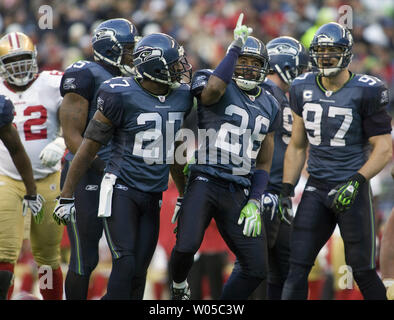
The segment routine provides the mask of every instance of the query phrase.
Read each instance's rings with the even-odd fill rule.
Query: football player
[[[279,120],[279,107],[276,100],[259,86],[263,80],[268,70],[268,55],[264,44],[259,39],[249,36],[251,29],[242,24],[243,14],[241,14],[234,30],[234,40],[230,46],[227,54],[215,70],[199,70],[193,77],[191,92],[198,98],[198,128],[207,132],[215,132],[215,135],[199,141],[200,146],[195,155],[195,163],[189,165],[190,174],[179,214],[176,243],[172,252],[170,270],[173,281],[171,288],[172,300],[185,300],[190,298],[190,290],[186,280],[193,261],[193,257],[200,246],[206,229],[212,218],[214,218],[222,237],[238,259],[241,268],[234,269],[223,289],[221,299],[246,299],[267,275],[266,241],[260,218],[260,200],[266,186],[272,158],[274,138],[273,132]],[[175,177],[180,185],[182,177]]]
[[[112,269],[104,299],[130,299],[143,297],[143,287],[141,296],[134,296],[132,292],[136,280],[145,276],[157,243],[159,228],[159,217],[162,192],[167,188],[169,172],[167,161],[168,154],[173,148],[173,143],[167,139],[166,131],[168,126],[172,128],[174,135],[180,128],[185,114],[192,108],[193,100],[189,86],[183,82],[191,79],[191,65],[187,62],[183,48],[170,36],[160,33],[154,33],[139,40],[134,50],[133,59],[139,77],[117,77],[104,82],[101,86],[97,95],[97,111],[86,129],[83,141],[71,165],[57,206],[54,212],[54,217],[63,223],[79,217],[80,213],[75,213],[73,194],[79,181],[100,148],[111,140],[112,148],[101,185],[99,209],[98,215],[102,217],[107,241],[112,254]]]
[[[95,61],[78,61],[67,68],[62,78],[61,85],[61,94],[64,98],[60,108],[60,117],[64,138],[69,152],[66,156],[66,162],[62,172],[62,185],[71,162],[82,142],[87,125],[97,109],[97,90],[103,82],[113,77],[121,75],[132,62],[132,54],[137,35],[136,27],[129,21],[125,19],[111,19],[101,23],[94,32],[92,39],[92,43]],[[77,214],[67,225],[67,230],[70,241],[71,251],[69,266],[65,282],[66,300],[86,300],[89,284],[90,275],[97,265],[99,257],[98,244],[103,232],[102,220],[97,218],[99,199],[100,186],[106,162],[109,158],[110,145],[101,148],[87,171],[81,179],[75,190],[75,206]]]
[[[281,109],[281,124],[280,129],[275,132],[274,145],[275,145],[269,181],[267,188],[263,195],[261,203],[263,220],[265,224],[267,235],[269,262],[269,268],[267,297],[271,300],[280,300],[284,282],[287,276],[289,266],[288,261],[290,250],[290,225],[293,217],[287,215],[287,212],[283,212],[283,217],[278,210],[278,197],[281,190],[283,170],[283,161],[285,152],[291,136],[292,120],[291,110],[289,106],[288,93],[291,84],[294,79],[308,69],[309,57],[303,45],[295,39],[290,37],[282,36],[269,41],[266,45],[269,57],[270,71],[262,85],[263,88],[271,93],[279,102]]]
[[[279,201],[279,210],[291,210],[291,198],[296,181],[304,165],[307,147],[309,143],[308,171],[310,175],[295,217],[291,236],[290,265],[289,273],[283,288],[282,299],[306,299],[308,291],[307,278],[318,252],[327,241],[338,223],[344,242],[346,262],[352,268],[353,276],[365,299],[386,299],[385,288],[375,269],[375,248],[374,215],[371,204],[369,180],[385,167],[392,155],[390,117],[385,109],[388,101],[388,93],[383,83],[375,77],[352,73],[348,68],[352,55],[353,40],[350,31],[336,23],[328,23],[318,29],[311,43],[310,54],[313,64],[319,69],[319,74],[307,73],[294,80],[290,90],[290,104],[293,116],[292,136],[285,154],[283,180]]]
[[[11,270],[16,261],[22,244],[24,218],[17,213],[21,211],[21,199],[25,198],[25,201],[41,202],[45,199],[42,212],[31,210],[33,217],[30,227],[30,240],[34,258],[39,267],[45,265],[51,267],[53,283],[52,287],[40,282],[40,291],[44,299],[62,299],[63,287],[63,278],[60,266],[60,242],[62,237],[63,229],[55,223],[51,217],[51,213],[55,205],[55,200],[60,190],[59,186],[60,178],[60,160],[63,155],[65,147],[62,139],[58,137],[60,125],[58,119],[58,109],[62,99],[59,92],[60,81],[62,73],[58,71],[46,71],[38,73],[36,49],[31,39],[23,33],[13,32],[3,36],[0,40],[0,72],[3,80],[0,84],[0,93],[9,97],[15,107],[13,123],[17,131],[31,162],[39,196],[24,197],[24,188],[22,178],[15,165],[5,145],[0,142],[0,216],[4,219],[0,226],[0,261],[8,264]],[[40,278],[46,273],[39,273]],[[24,216],[28,211],[24,210]]]
[[[8,151],[17,170],[20,175],[26,190],[26,199],[36,197],[37,201],[25,201],[25,205],[30,205],[33,215],[41,214],[42,206],[42,198],[37,196],[37,191],[30,160],[26,152],[16,129],[12,124],[14,116],[14,107],[10,99],[0,94],[0,139]],[[5,237],[11,235],[4,231],[2,227],[12,228],[15,233],[11,236],[15,237],[18,236],[20,245],[22,243],[21,234],[23,227],[23,216],[14,212],[12,216],[1,216],[0,223],[0,249],[2,261],[0,259],[0,300],[5,300],[10,286],[12,282],[15,259],[8,263],[2,259],[8,249],[7,244],[11,244],[11,241],[7,243]],[[23,205],[21,200],[19,199],[20,204],[18,208],[22,209]]]

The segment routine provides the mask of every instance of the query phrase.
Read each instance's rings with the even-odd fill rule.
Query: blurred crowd
[[[194,70],[202,68],[214,68],[220,61],[233,37],[232,30],[241,11],[245,13],[245,23],[254,29],[253,35],[267,42],[277,36],[286,35],[299,39],[307,48],[318,27],[330,21],[338,21],[341,17],[339,9],[342,5],[348,5],[353,12],[346,22],[351,24],[354,41],[353,51],[354,55],[350,70],[357,73],[365,73],[376,76],[385,82],[389,89],[390,95],[389,111],[394,118],[394,2],[390,0],[314,0],[133,0],[0,0],[0,34],[15,31],[22,31],[32,38],[37,47],[40,70],[63,70],[72,63],[81,59],[92,59],[91,33],[100,22],[107,19],[122,17],[134,22],[141,36],[155,32],[164,32],[176,38],[185,48],[189,62],[193,65]],[[394,184],[390,174],[392,163],[372,182],[378,221],[384,223],[394,206]],[[49,14],[53,14],[52,29],[43,29],[39,27],[39,21]],[[175,241],[171,231],[171,239],[161,239],[162,243]],[[45,5],[49,6],[50,12],[40,9]],[[173,202],[167,213],[172,215]],[[170,198],[175,201],[176,193]]]
[[[141,35],[157,32],[165,32],[176,38],[185,48],[189,59],[195,69],[210,67],[216,67],[232,38],[232,31],[240,11],[245,12],[245,23],[253,27],[255,36],[266,42],[277,36],[286,35],[300,39],[307,48],[318,26],[330,21],[338,21],[344,13],[338,10],[343,4],[350,6],[353,14],[346,22],[352,24],[352,32],[355,40],[353,61],[351,67],[354,72],[365,73],[377,76],[386,82],[392,90],[394,86],[394,62],[393,58],[394,20],[394,3],[390,0],[323,0],[317,1],[305,0],[164,0],[32,0],[1,0],[0,5],[0,33],[20,30],[32,37],[38,46],[40,69],[58,69],[62,70],[77,59],[92,57],[90,35],[99,22],[110,18],[121,17],[131,20],[137,27]],[[53,16],[53,29],[40,29],[38,21],[47,11],[38,9],[44,5],[50,5]],[[393,109],[393,97],[391,97],[391,112]]]

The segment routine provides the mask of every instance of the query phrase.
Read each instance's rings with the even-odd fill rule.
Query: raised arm
[[[234,40],[231,44],[227,54],[216,68],[210,77],[207,84],[200,95],[200,101],[203,105],[208,106],[218,102],[225,92],[227,85],[231,81],[236,63],[242,47],[250,33],[252,32],[252,29],[242,24],[243,18],[243,13],[241,13],[238,19],[234,32]]]

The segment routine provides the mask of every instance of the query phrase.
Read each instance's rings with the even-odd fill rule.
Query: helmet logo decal
[[[322,34],[317,36],[318,43],[333,43],[334,41],[334,39],[325,34]]]
[[[293,47],[286,44],[278,44],[277,46],[268,49],[268,54],[270,55],[274,55],[281,54],[294,56],[298,53],[297,49]]]
[[[139,49],[140,52],[137,57],[134,58],[134,63],[137,64],[146,62],[153,59],[161,58],[163,55],[162,50],[161,50],[157,48],[145,47],[143,47]]]
[[[95,41],[101,40],[104,39],[114,37],[116,33],[115,30],[111,29],[101,29],[96,32],[95,37],[96,38]]]

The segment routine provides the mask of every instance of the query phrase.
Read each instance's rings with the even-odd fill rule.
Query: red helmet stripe
[[[15,36],[17,44],[17,48],[20,48],[20,45],[19,38],[17,33],[15,33]]]

